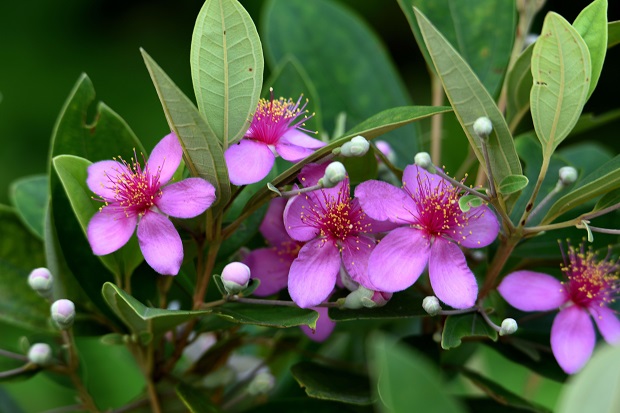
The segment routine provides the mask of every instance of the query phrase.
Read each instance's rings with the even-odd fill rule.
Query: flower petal
[[[156,202],[156,206],[164,213],[177,218],[191,218],[199,215],[209,208],[216,198],[215,193],[215,189],[211,183],[201,178],[188,178],[181,181],[163,187],[161,196]]]
[[[318,305],[328,297],[334,288],[339,270],[341,261],[338,249],[331,243],[323,239],[317,239],[308,243],[300,250],[298,258],[293,261],[290,269],[288,283],[288,290],[293,301],[301,308],[307,308]]]
[[[322,147],[326,145],[326,143],[322,141],[309,136],[307,134],[300,131],[296,129],[291,129],[282,135],[279,141],[309,149],[317,149]]]
[[[289,241],[291,239],[286,230],[284,224],[283,216],[287,201],[285,198],[278,197],[273,199],[270,203],[264,218],[259,228],[261,233],[270,244],[276,246],[283,242]]]
[[[474,306],[477,298],[478,290],[477,282],[474,275],[467,265],[464,254],[456,244],[441,238],[436,238],[432,246],[429,261],[429,276],[431,285],[435,294],[440,300],[454,308],[459,309],[469,308]]]
[[[412,198],[403,190],[385,182],[372,180],[361,183],[355,190],[355,196],[359,201],[365,213],[370,217],[376,220],[381,221],[389,220],[394,223],[407,224],[414,222],[414,215],[417,210],[416,206]]]
[[[112,210],[109,206],[104,208],[93,216],[90,221],[87,228],[87,237],[94,254],[97,255],[105,255],[114,252],[126,244],[131,237],[135,229],[137,221],[137,216],[131,216],[127,217],[122,210]]]
[[[91,164],[87,169],[88,174],[87,179],[87,185],[91,191],[107,200],[114,200],[116,195],[115,184],[118,178],[118,175],[125,173],[130,173],[124,165],[118,162],[110,160],[102,161]]]
[[[369,279],[368,272],[368,261],[372,251],[375,246],[375,240],[366,236],[361,235],[357,236],[350,236],[343,242],[342,249],[342,261],[347,272],[354,281],[369,289],[376,289]]]
[[[606,341],[611,344],[614,345],[620,344],[620,322],[615,312],[607,307],[598,307],[598,306],[589,310],[596,323],[601,334]]]
[[[407,227],[393,229],[375,248],[369,257],[368,268],[370,281],[378,290],[386,292],[394,292],[404,290],[413,284],[419,277],[426,266],[430,253],[430,245],[428,239],[424,237],[421,231]]]
[[[372,218],[365,213],[361,207],[360,202],[358,198],[353,198],[350,202],[351,207],[351,211],[355,211],[362,210],[363,214],[361,214],[358,221],[359,225],[363,228],[363,232],[368,233],[376,233],[387,232],[399,227],[401,225],[387,220],[383,221],[377,220]]]
[[[315,203],[321,200],[312,193],[298,195],[290,199],[287,204],[284,211],[284,222],[285,228],[290,237],[296,240],[304,242],[313,239],[320,233],[320,229],[309,218],[313,218],[313,208],[316,208]]]
[[[561,368],[568,374],[573,374],[580,370],[586,363],[589,359],[594,349],[596,339],[593,325],[588,312],[574,305],[572,305],[560,311],[554,320],[551,331],[551,348],[556,359]]]
[[[324,176],[326,169],[330,162],[325,162],[320,164],[316,163],[312,163],[308,164],[303,167],[298,175],[298,180],[301,182],[303,187],[308,187],[316,185],[320,179]]]
[[[238,185],[245,185],[258,182],[267,176],[274,164],[275,157],[267,145],[248,139],[243,139],[236,144],[227,149],[224,155],[228,170],[231,183]]]
[[[278,292],[287,286],[289,271],[294,258],[288,254],[284,254],[273,247],[271,248],[263,248],[252,251],[243,261],[250,269],[252,278],[260,280],[260,285],[253,293],[258,296],[267,296]]]
[[[464,226],[460,231],[465,237],[464,239],[454,239],[466,248],[479,248],[484,247],[490,244],[496,239],[499,232],[499,223],[493,211],[485,205],[479,207],[473,208],[466,214],[467,220]]]
[[[331,334],[335,327],[336,323],[331,320],[328,315],[328,308],[324,307],[313,307],[312,309],[319,313],[319,317],[316,324],[316,328],[317,329],[313,330],[309,327],[305,325],[300,326],[305,335],[312,340],[316,342],[322,342],[326,340]]]
[[[150,173],[154,175],[159,172],[159,181],[160,185],[165,185],[172,178],[180,163],[182,155],[182,147],[175,133],[173,132],[165,136],[154,148],[148,160],[148,165]]]
[[[297,162],[305,158],[314,153],[314,150],[306,148],[292,144],[279,141],[275,147],[276,152],[284,159],[291,162]]]
[[[504,278],[498,287],[498,291],[507,302],[512,306],[522,311],[548,311],[557,309],[565,303],[568,299],[567,294],[560,281],[549,275],[542,273],[524,270],[511,273]]]
[[[408,165],[403,172],[403,186],[415,197],[418,190],[419,185],[421,182],[424,186],[432,191],[438,186],[443,184],[452,187],[452,184],[446,181],[438,175],[432,174],[416,165]]]
[[[177,275],[183,260],[183,248],[181,239],[177,231],[168,218],[161,214],[151,211],[147,211],[142,217],[138,225],[137,235],[140,247],[146,261],[157,272],[164,275]]]

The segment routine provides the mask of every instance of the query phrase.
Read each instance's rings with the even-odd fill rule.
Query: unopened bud
[[[61,299],[54,302],[51,307],[51,316],[59,328],[63,330],[69,329],[73,324],[75,317],[75,306],[73,302],[67,299]]]
[[[442,309],[442,308],[439,301],[437,297],[433,296],[428,296],[423,299],[423,308],[429,315],[434,316],[438,314]]]
[[[379,291],[374,291],[372,297],[368,298],[365,296],[362,297],[360,301],[364,307],[369,308],[381,307],[387,304],[387,302],[392,298],[392,293],[383,292]]]
[[[31,288],[35,291],[42,297],[47,298],[51,296],[53,285],[53,276],[47,268],[41,267],[33,270],[30,274],[28,278],[28,283]]]
[[[347,295],[342,306],[343,308],[354,309],[359,309],[365,306],[363,300],[372,300],[373,294],[374,296],[374,291],[361,286],[359,288],[352,292]]]
[[[565,187],[575,183],[578,177],[578,172],[574,167],[568,166],[559,168],[559,181],[563,187]]]
[[[492,132],[493,128],[491,120],[487,117],[479,117],[474,123],[473,128],[475,133],[482,139],[486,139]]]
[[[370,145],[368,141],[363,136],[359,135],[342,145],[341,150],[341,155],[348,157],[360,157],[364,155],[368,152]]]
[[[326,167],[324,176],[318,182],[323,185],[324,188],[331,188],[335,186],[346,178],[346,170],[344,166],[341,162],[332,162]]]
[[[390,145],[390,144],[385,141],[380,140],[375,142],[376,147],[380,150],[391,163],[394,163],[396,160],[396,154]]]
[[[275,380],[274,376],[270,373],[266,371],[262,371],[257,374],[252,380],[248,386],[247,390],[248,394],[254,396],[267,393],[274,388],[275,384]]]
[[[222,271],[221,278],[224,287],[229,294],[237,294],[248,286],[251,274],[250,269],[247,265],[239,262],[232,262],[225,266]]]
[[[431,156],[426,152],[420,152],[415,155],[414,160],[415,165],[427,170],[432,167],[432,163]]]
[[[36,364],[40,366],[47,366],[51,364],[52,360],[52,349],[48,344],[44,343],[36,343],[31,346],[28,352],[27,356],[29,361]]]
[[[511,318],[507,318],[502,321],[500,330],[499,332],[500,336],[508,335],[512,334],[516,332],[518,328],[517,322],[513,319]]]

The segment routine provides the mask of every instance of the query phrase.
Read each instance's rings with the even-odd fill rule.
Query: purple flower
[[[472,208],[464,214],[459,206],[460,191],[449,182],[414,165],[409,165],[404,171],[402,189],[381,181],[367,181],[357,186],[355,194],[366,214],[377,220],[386,220],[402,225],[388,234],[375,248],[368,262],[368,270],[371,283],[380,291],[394,292],[406,289],[418,279],[428,263],[430,282],[436,296],[448,305],[459,309],[472,307],[476,301],[478,289],[475,277],[469,268],[459,245],[470,248],[487,246],[496,238],[499,230],[497,218],[487,206]]]
[[[590,250],[585,251],[583,243],[578,251],[569,245],[568,256],[564,255],[564,263],[562,269],[568,281],[562,282],[547,274],[524,270],[514,272],[506,276],[498,287],[498,291],[509,304],[522,311],[549,311],[559,308],[561,312],[555,317],[551,330],[551,348],[560,367],[568,374],[572,374],[580,370],[589,359],[595,346],[596,334],[590,316],[593,317],[603,338],[610,344],[620,344],[620,323],[614,310],[608,308],[618,295],[620,284],[618,273],[619,267],[616,261],[609,261],[609,256],[598,262],[596,254]]]
[[[271,98],[268,102],[265,98],[260,100],[248,131],[242,140],[228,148],[224,154],[231,182],[236,185],[244,185],[257,182],[266,177],[273,165],[277,154],[287,161],[297,162],[311,154],[318,148],[325,146],[324,143],[301,132],[303,123],[307,119],[304,115],[307,102],[300,107],[301,97],[295,102],[281,98],[275,101],[271,90]]]
[[[140,247],[146,261],[158,273],[168,275],[177,275],[183,260],[183,249],[180,236],[168,216],[180,218],[192,218],[204,212],[215,201],[215,189],[210,183],[200,178],[189,178],[176,183],[167,185],[181,162],[182,149],[175,134],[171,133],[163,138],[154,148],[148,162],[144,161],[144,168],[140,165],[135,154],[130,164],[125,161],[103,161],[92,164],[88,169],[87,185],[106,204],[92,217],[87,229],[87,236],[94,253],[98,255],[104,255],[114,252],[127,243],[137,226],[137,234]]]

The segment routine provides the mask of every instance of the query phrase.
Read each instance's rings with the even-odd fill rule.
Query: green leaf
[[[503,1],[487,0],[461,0],[457,1],[445,0],[397,0],[408,21],[427,63],[432,67],[432,60],[425,45],[412,8],[416,7],[421,11],[432,21],[436,23],[438,29],[465,60],[491,95],[496,96],[503,80],[503,76],[509,61],[513,46],[516,29],[517,11],[514,0]]]
[[[529,184],[529,180],[526,176],[522,175],[509,175],[504,178],[500,183],[498,189],[499,192],[504,195],[508,195],[522,190]]]
[[[44,240],[44,230],[45,210],[49,199],[48,191],[49,187],[48,180],[46,175],[36,175],[23,178],[17,180],[11,185],[9,195],[12,203],[15,208],[17,213],[27,227],[40,239]]]
[[[467,212],[473,207],[477,207],[482,205],[483,204],[483,200],[479,197],[475,195],[471,194],[473,195],[467,195],[460,197],[458,202],[460,208],[462,212]]]
[[[580,373],[571,377],[565,386],[558,401],[557,408],[557,413],[569,413],[592,412],[611,413],[620,411],[620,394],[616,391],[620,386],[620,347],[601,345],[597,350],[592,358]]]
[[[442,339],[441,344],[442,348],[447,350],[452,348],[457,347],[461,344],[463,338],[470,337],[484,337],[496,341],[498,336],[498,332],[491,328],[478,313],[467,313],[469,314],[447,316],[442,333]]]
[[[355,310],[347,309],[330,308],[328,312],[331,320],[338,321],[369,320],[378,319],[394,319],[429,316],[422,306],[423,296],[413,289],[409,289],[402,292],[395,293],[385,306],[374,308],[364,308]]]
[[[209,395],[203,390],[191,386],[184,383],[179,383],[175,389],[178,396],[191,413],[216,413],[220,411],[210,402]]]
[[[367,411],[363,410],[361,412],[359,406],[354,405],[350,406],[346,404],[335,402],[330,402],[316,399],[304,398],[299,397],[297,398],[291,398],[272,400],[266,403],[254,407],[245,411],[248,413],[263,413],[284,412],[307,413],[363,413]]]
[[[142,55],[161,102],[167,120],[170,127],[176,134],[179,139],[183,149],[184,161],[192,176],[198,176],[210,182],[216,189],[217,198],[215,203],[221,207],[230,199],[231,192],[227,169],[220,142],[203,117],[190,100],[146,52],[141,50]]]
[[[179,325],[195,318],[201,316],[211,313],[211,310],[188,311],[158,309],[160,308],[147,307],[129,294],[112,283],[107,282],[103,285],[102,292],[104,298],[112,310],[127,326],[134,333],[152,333],[155,340],[164,333]]]
[[[545,19],[540,37],[534,44],[531,66],[532,75],[534,79],[530,97],[530,103],[533,121],[537,136],[541,142],[544,156],[549,157],[554,150],[569,134],[578,120],[588,96],[592,71],[590,61],[590,55],[586,44],[577,31],[562,17],[555,13],[550,12]]]
[[[24,226],[13,209],[0,204],[0,286],[0,321],[4,322],[33,331],[53,331],[48,323],[49,313],[49,303],[30,288],[27,282],[28,275],[33,269],[45,266],[42,243]]]
[[[352,372],[321,365],[316,363],[308,362],[301,362],[291,367],[291,373],[301,387],[305,388],[306,394],[312,398],[335,401],[351,404],[361,405],[365,405],[373,403],[373,398],[371,394],[369,381],[368,377]]]
[[[521,166],[515,148],[512,136],[501,113],[490,95],[464,60],[442,35],[420,11],[415,9],[419,26],[439,77],[442,82],[445,91],[456,114],[481,165],[485,166],[481,140],[473,130],[473,124],[480,117],[485,116],[489,118],[493,125],[493,132],[488,138],[488,148],[495,179],[500,182],[508,175],[522,175]]]
[[[532,54],[534,49],[534,44],[530,44],[519,56],[510,70],[507,75],[507,96],[506,119],[510,126],[510,130],[514,131],[519,123],[528,112],[530,105],[530,95],[533,83],[531,69]]]
[[[608,23],[608,43],[607,47],[610,48],[620,43],[620,21],[614,21]]]
[[[208,126],[209,132],[213,132],[222,144],[224,150],[231,144],[241,139],[248,128],[252,113],[255,111],[262,87],[264,65],[261,42],[251,17],[237,0],[206,0],[198,15],[192,37],[190,56],[191,71],[198,107]]]
[[[616,189],[606,194],[602,197],[600,199],[596,204],[593,211],[597,211],[616,205],[620,203],[620,189]]]
[[[449,393],[441,379],[437,368],[428,361],[425,357],[409,348],[397,343],[391,343],[389,339],[379,334],[374,334],[369,341],[368,350],[371,357],[371,377],[376,387],[379,399],[377,406],[380,412],[397,413],[415,411],[430,413],[441,413],[446,412],[457,413],[464,412],[463,407]]]
[[[286,328],[295,326],[306,325],[313,329],[316,329],[316,322],[319,316],[316,311],[294,307],[289,307],[273,305],[256,305],[240,303],[227,303],[225,305],[213,308],[213,313],[229,321],[242,324],[249,324],[280,328]]]
[[[607,0],[595,0],[584,9],[573,22],[573,26],[587,45],[590,54],[591,70],[591,78],[588,93],[586,100],[590,97],[596,86],[601,73],[606,53],[608,41],[607,24],[607,11],[608,5]]]
[[[603,126],[620,118],[620,109],[616,109],[597,115],[590,113],[582,114],[579,119],[577,123],[573,129],[570,136],[581,134],[589,131],[596,128]]]
[[[375,152],[371,149],[363,156],[359,157],[348,157],[343,159],[342,162],[346,170],[350,180],[350,184],[353,186],[365,181],[377,178],[378,164]]]

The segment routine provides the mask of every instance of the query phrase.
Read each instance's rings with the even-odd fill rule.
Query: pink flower
[[[306,102],[300,107],[301,97],[295,102],[281,98],[275,101],[271,90],[271,98],[268,102],[265,98],[260,100],[248,131],[242,140],[228,148],[224,154],[231,182],[236,185],[244,185],[254,183],[263,179],[270,171],[277,155],[288,161],[297,162],[311,154],[319,148],[326,144],[301,132],[303,123],[308,117],[298,118],[305,113]]]
[[[94,253],[98,255],[104,255],[114,252],[127,243],[137,225],[137,234],[140,247],[146,261],[158,273],[168,275],[177,275],[183,260],[183,249],[180,236],[168,216],[179,218],[192,218],[204,212],[215,201],[215,189],[210,183],[200,178],[189,178],[176,183],[167,185],[181,162],[182,149],[175,134],[171,133],[163,138],[155,147],[149,159],[142,168],[135,154],[130,165],[125,161],[103,161],[92,164],[88,169],[87,185],[106,204],[92,217],[87,229],[87,236]]]
[[[568,281],[562,282],[547,274],[524,270],[511,273],[505,277],[499,286],[498,291],[509,304],[522,311],[549,311],[559,308],[560,311],[554,320],[551,331],[551,348],[560,367],[568,374],[573,374],[580,370],[589,359],[595,346],[596,334],[590,316],[593,317],[603,338],[610,344],[620,344],[620,323],[614,311],[608,307],[617,297],[620,284],[617,263],[606,258],[598,262],[596,254],[590,250],[585,251],[583,243],[578,251],[569,245],[568,256],[564,255],[564,263],[562,269]]]
[[[487,246],[496,238],[499,230],[497,218],[487,206],[472,208],[466,213],[462,212],[458,203],[460,196],[459,190],[442,178],[410,164],[404,171],[402,189],[381,181],[366,181],[356,188],[355,194],[364,210],[372,219],[389,221],[402,225],[388,234],[373,251],[368,262],[368,270],[371,283],[380,291],[394,292],[406,289],[418,279],[428,263],[430,282],[436,296],[448,305],[459,309],[472,307],[476,301],[478,289],[475,277],[469,268],[459,245],[470,248]]]

